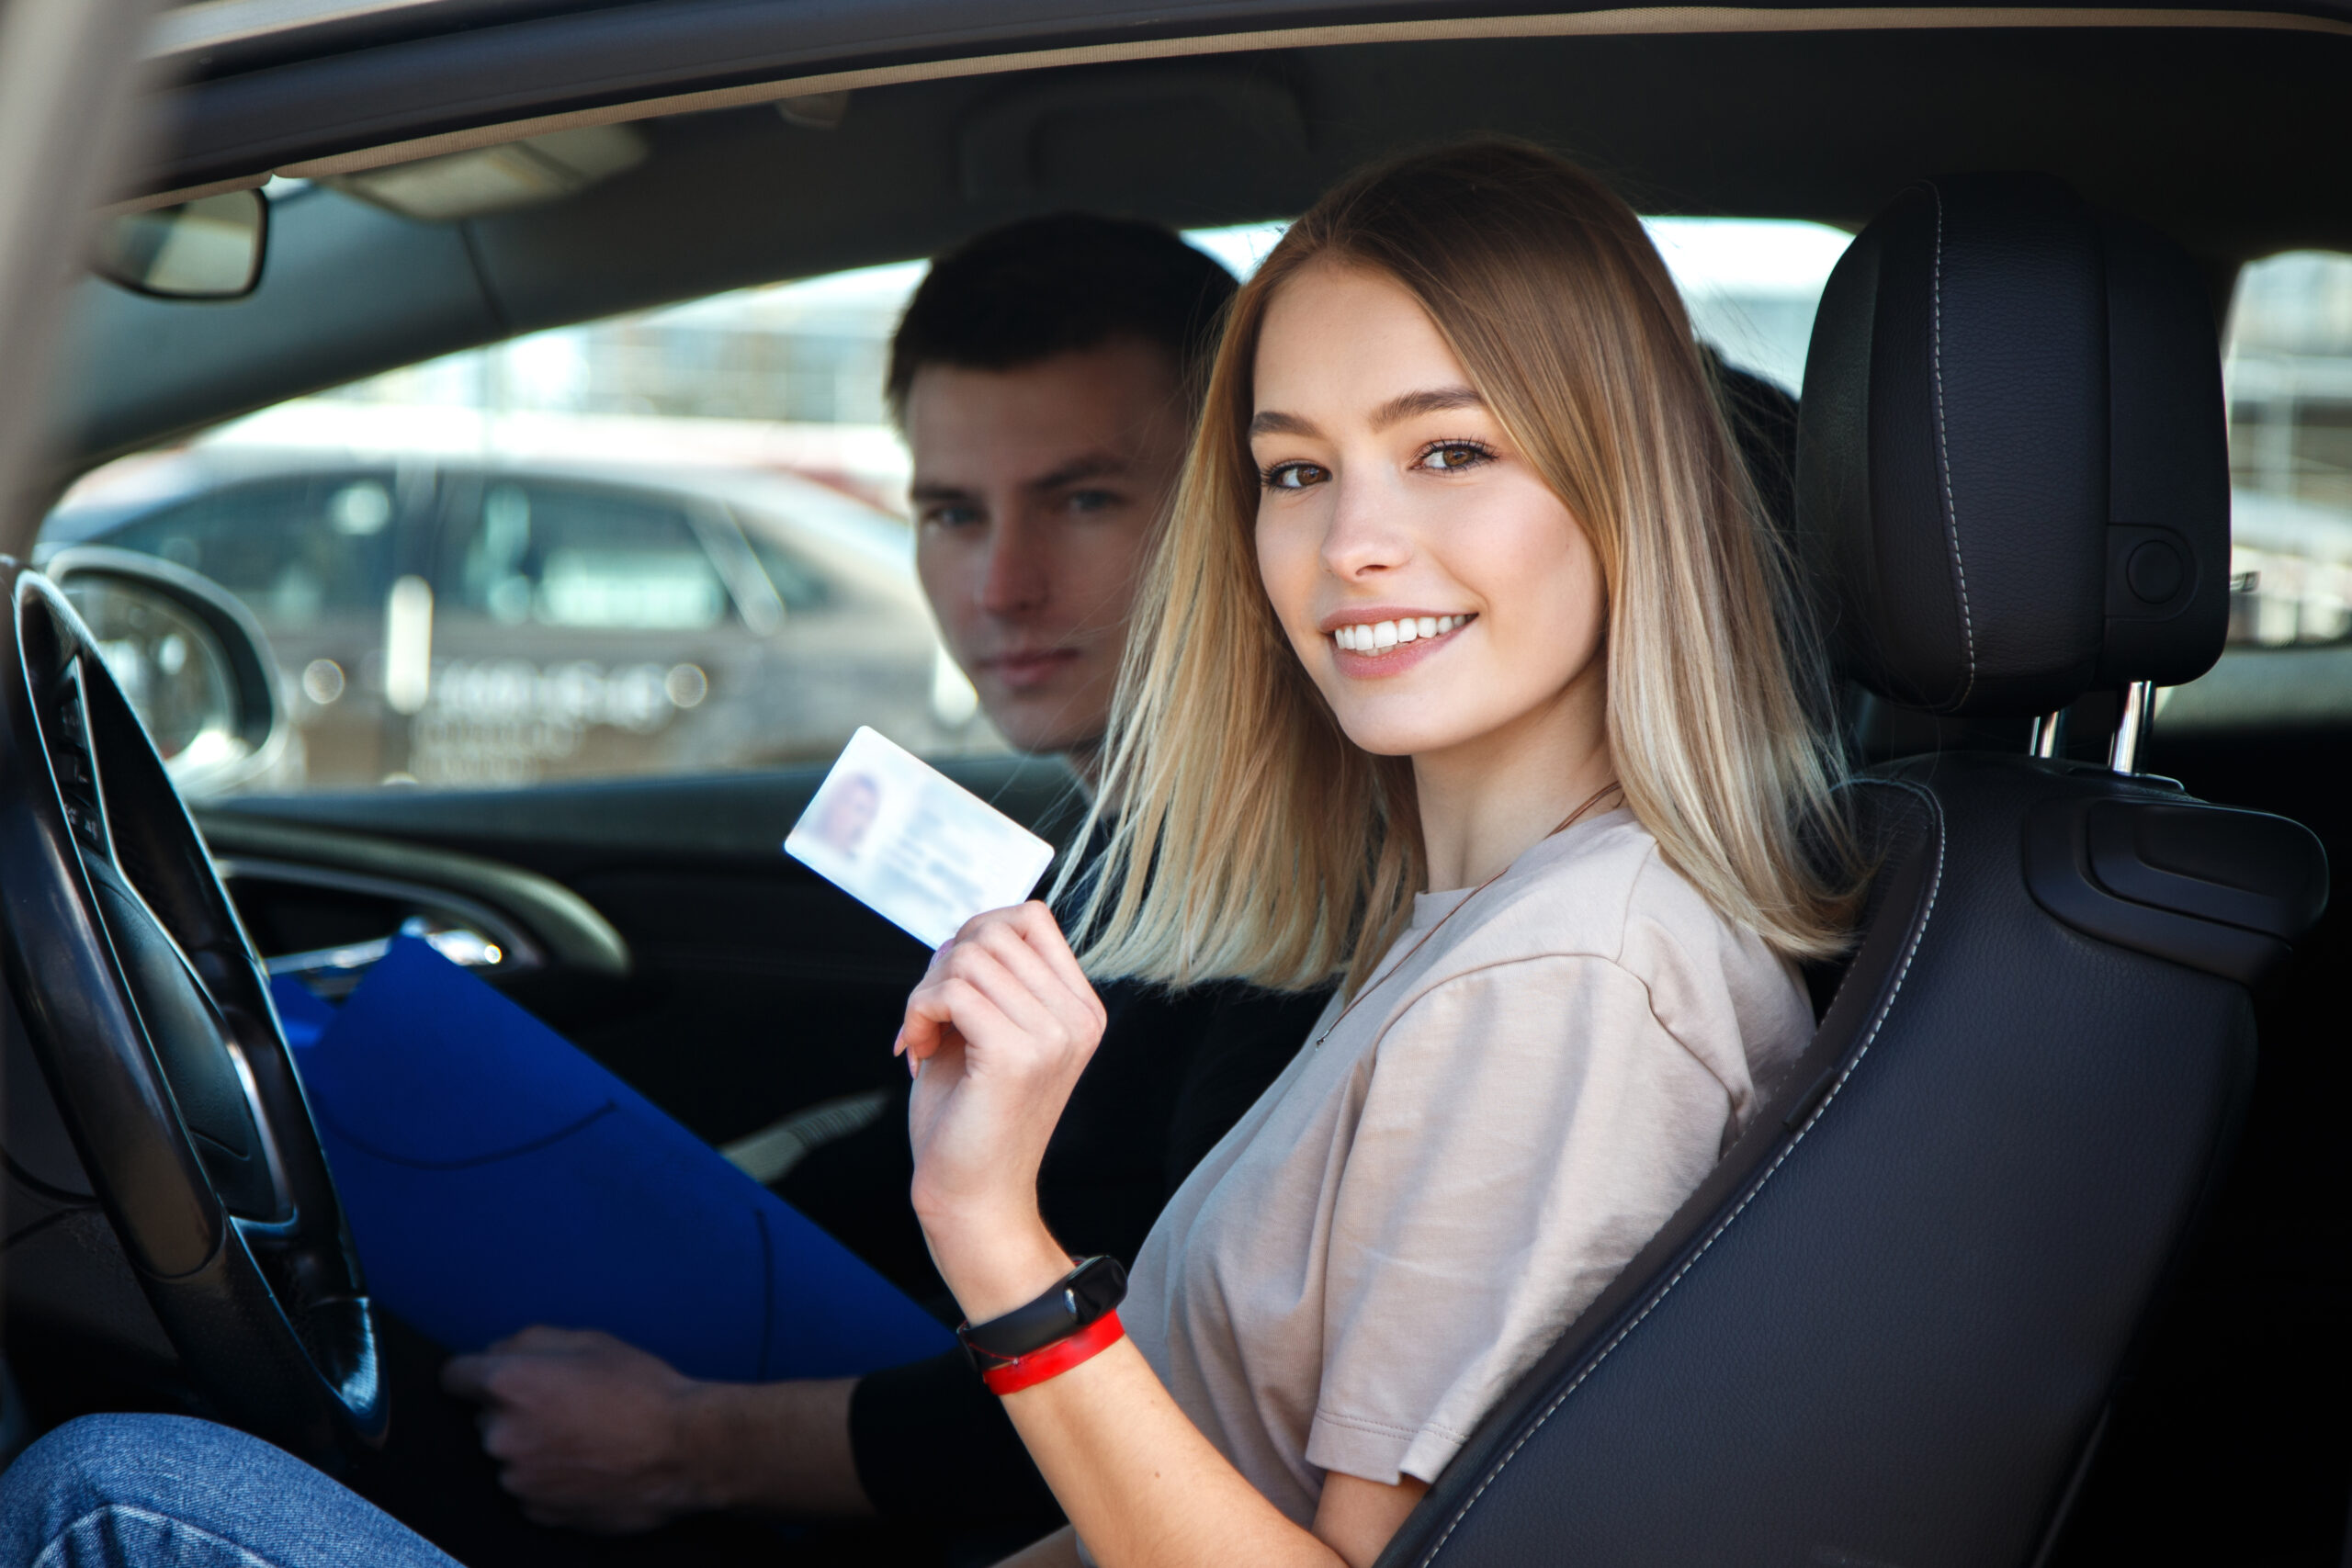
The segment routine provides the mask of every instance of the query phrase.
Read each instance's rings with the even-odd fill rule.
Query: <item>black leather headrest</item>
[[[2059,181],[2039,175],[1941,178],[1909,189],[1860,233],[1830,276],[1815,325],[1804,387],[1797,483],[1802,547],[1831,592],[1826,616],[1841,670],[1886,699],[1939,713],[1998,715],[2052,712],[2091,687],[2192,680],[2218,658],[2226,627],[2229,489],[2217,333],[2200,276],[2175,244],[2144,227],[2093,210]]]

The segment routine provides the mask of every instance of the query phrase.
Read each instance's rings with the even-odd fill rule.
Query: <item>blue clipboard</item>
[[[849,1251],[530,1014],[418,940],[400,939],[339,1010],[282,977],[273,990],[375,1300],[453,1351],[475,1350],[533,1324],[605,1330],[697,1378],[745,1382],[854,1375],[939,1353],[955,1343],[945,1327]]]

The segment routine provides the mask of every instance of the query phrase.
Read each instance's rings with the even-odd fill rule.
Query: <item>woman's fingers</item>
[[[922,1006],[915,1010],[917,1024],[954,1028],[992,1069],[1015,1069],[1039,1056],[1057,1057],[1067,1048],[1069,1024],[1005,967],[1000,957],[968,942],[950,972],[922,988]],[[910,1053],[926,1056],[936,1052],[937,1044],[919,1034],[910,1038]]]
[[[944,1033],[954,1026],[952,1006],[942,994],[939,980],[926,980],[910,994],[899,1032],[897,1048],[912,1062],[919,1062],[940,1049]]]
[[[1015,941],[1035,957],[1054,983],[1036,987],[1042,998],[1062,993],[1076,998],[1085,1011],[1101,1015],[1099,999],[1049,909],[1044,903],[1034,900],[1019,906],[987,912],[971,919],[958,934],[958,942],[985,944],[1003,955]],[[1035,976],[1038,970],[1022,969],[1024,974]]]
[[[893,1051],[906,1055],[910,1064],[927,1057],[939,1048],[944,1032],[953,1027],[952,1010],[939,993],[939,980],[928,977],[910,993]]]
[[[1049,1020],[1063,1032],[1082,1032],[1091,1013],[1083,998],[1071,993],[1064,979],[1013,925],[1001,923],[988,928],[962,945],[955,969],[987,992],[1010,1017],[1034,1030],[1044,1030]]]
[[[932,1057],[959,1034],[968,1045],[973,1037],[1001,1040],[1016,1032],[1016,1027],[987,993],[960,975],[947,975],[923,984],[910,997],[906,1019],[900,1032],[903,1047],[910,1060],[919,1062]]]
[[[1057,973],[1070,990],[1088,999],[1099,1010],[1099,998],[1070,948],[1068,940],[1046,905],[1041,901],[1032,900],[1016,908],[1019,926],[1030,947]]]
[[[892,1051],[909,1057],[910,1071],[953,1043],[979,1047],[986,1059],[1012,1068],[1038,1050],[1048,1059],[1061,1059],[1073,1050],[1089,1055],[1099,1039],[1106,1014],[1045,905],[1034,902],[977,916],[934,953],[922,981],[912,993]]]
[[[923,981],[918,983],[918,987],[934,978],[939,973],[945,956],[955,946],[956,939],[951,937],[935,950],[928,962]],[[894,1055],[906,1054],[908,1038],[906,1026],[903,1022],[900,1030],[894,1038],[892,1052]],[[914,1058],[910,1057],[910,1071]]]

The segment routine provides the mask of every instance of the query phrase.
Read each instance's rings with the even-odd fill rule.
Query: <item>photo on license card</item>
[[[1053,847],[873,729],[858,728],[783,844],[785,852],[935,950],[975,914],[1020,903],[1029,896],[1055,853]]]

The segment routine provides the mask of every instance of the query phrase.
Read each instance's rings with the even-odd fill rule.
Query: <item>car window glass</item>
[[[2232,642],[2271,647],[2344,641],[2352,635],[2352,254],[2304,252],[2267,258],[2243,269],[2231,311],[2223,371],[2229,408],[2233,498]]]
[[[481,488],[478,501],[452,531],[437,591],[449,611],[481,615],[500,625],[641,631],[693,630],[715,626],[728,611],[727,591],[718,568],[682,504],[616,489],[497,478]]]
[[[87,475],[49,522],[43,543],[99,542],[159,554],[215,579],[247,602],[271,642],[294,731],[281,763],[248,789],[341,789],[381,784],[447,787],[823,762],[863,724],[927,756],[1001,750],[970,683],[944,652],[915,579],[905,499],[910,463],[884,398],[889,337],[925,265],[912,261],[735,291],[424,361],[267,408],[171,449],[140,454]],[[1689,300],[1696,331],[1731,360],[1795,388],[1820,287],[1849,236],[1815,223],[1669,217],[1645,220]],[[1272,221],[1187,235],[1246,277],[1284,232]]]
[[[2352,254],[2301,251],[2259,260],[2240,270],[2226,325],[2223,367],[2230,457],[2232,537],[2228,644],[2215,668],[2193,682],[2156,693],[2154,722],[2156,734],[2230,734],[2341,726],[2352,718]]]
[[[266,622],[306,627],[331,615],[373,614],[390,581],[395,488],[392,472],[380,471],[311,475],[233,483],[161,508],[105,535],[100,543],[155,556],[200,573],[233,592]]]
[[[422,362],[265,409],[175,447],[136,455],[85,475],[47,522],[43,547],[104,543],[161,555],[220,581],[248,603],[270,642],[293,731],[279,765],[241,787],[280,791],[394,785],[457,788],[827,762],[861,724],[931,757],[1002,751],[968,682],[944,652],[916,579],[905,500],[909,459],[884,402],[888,340],[924,265],[915,262],[750,288]]]
[[[824,609],[831,600],[831,586],[820,569],[797,556],[764,530],[754,526],[745,531],[753,556],[787,613],[808,613]]]
[[[1815,314],[1830,272],[1852,239],[1845,231],[1818,223],[1764,220],[1663,217],[1644,220],[1683,296],[1695,334],[1734,366],[1751,370],[1794,393],[1800,390]]]
[[[1850,243],[1850,233],[1829,225],[1801,220],[1663,215],[1644,218],[1644,225],[1684,297],[1695,334],[1732,364],[1774,380],[1792,393],[1799,389],[1813,320],[1829,273]],[[1246,278],[1278,241],[1285,226],[1276,223],[1194,231],[1187,237]]]

